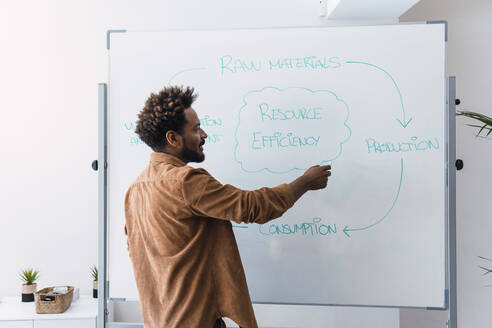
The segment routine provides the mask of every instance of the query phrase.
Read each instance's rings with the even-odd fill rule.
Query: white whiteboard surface
[[[193,105],[209,138],[205,146],[206,161],[198,165],[205,168],[220,181],[245,189],[254,189],[292,181],[311,165],[332,163],[332,176],[325,190],[308,193],[280,218],[265,225],[234,225],[252,299],[258,303],[299,304],[326,304],[413,307],[444,307],[445,280],[446,164],[445,110],[444,25],[411,25],[356,27],[258,29],[252,30],[149,32],[125,32],[111,35],[109,83],[108,199],[109,203],[109,264],[110,298],[138,299],[123,232],[124,220],[123,200],[126,190],[148,163],[151,150],[134,135],[134,121],[150,92],[156,92],[166,85],[173,84],[194,86],[200,95]]]

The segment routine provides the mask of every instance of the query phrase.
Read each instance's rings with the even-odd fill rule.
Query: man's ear
[[[171,130],[168,130],[165,135],[166,140],[167,144],[173,147],[180,147],[182,142],[182,138],[180,134],[175,131]]]

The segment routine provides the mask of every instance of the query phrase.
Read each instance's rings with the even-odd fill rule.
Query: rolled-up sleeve
[[[218,219],[229,220],[239,223],[265,223],[280,216],[288,209],[294,205],[294,199],[290,187],[286,184],[282,184],[276,187],[270,188],[265,187],[260,189],[249,191],[240,189],[228,184],[224,185],[211,176],[205,169],[190,169],[184,176],[182,189],[184,201],[196,215]]]

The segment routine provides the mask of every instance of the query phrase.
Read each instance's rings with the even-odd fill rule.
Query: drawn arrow
[[[404,106],[401,93],[399,88],[396,82],[389,72],[382,68],[373,64],[367,63],[368,62],[354,61],[346,61],[346,63],[353,64],[358,64],[367,65],[377,69],[385,73],[391,80],[396,89],[397,93],[398,93],[401,105],[401,116],[402,120],[398,119],[399,118],[396,119],[399,124],[404,128],[406,128],[412,120],[412,116],[407,120]]]
[[[404,167],[403,158],[401,158],[401,168],[400,179],[398,189],[394,200],[391,206],[384,216],[376,222],[372,224],[365,227],[357,228],[350,228],[347,226],[344,227],[343,231],[347,237],[351,237],[349,233],[349,232],[354,231],[359,231],[366,230],[382,222],[390,213],[393,209],[398,199],[401,188],[403,177],[403,169]]]
[[[204,70],[207,68],[205,67],[197,67],[195,68],[191,68],[180,71],[176,73],[169,79],[168,84],[169,85],[171,85],[172,80],[173,80],[178,76],[183,73],[189,72],[192,71]]]

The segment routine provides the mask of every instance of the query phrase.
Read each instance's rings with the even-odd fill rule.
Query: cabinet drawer
[[[78,319],[44,320],[38,320],[34,321],[33,328],[69,328],[67,327],[74,328],[96,328],[96,318],[92,319]]]
[[[0,328],[33,328],[33,321],[31,320],[27,320],[23,321],[0,321]]]

